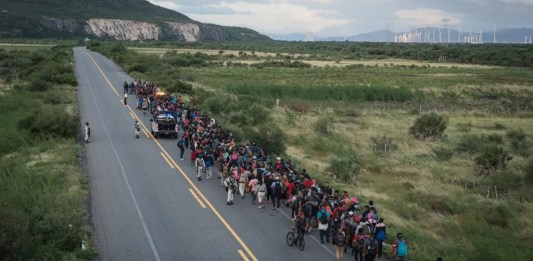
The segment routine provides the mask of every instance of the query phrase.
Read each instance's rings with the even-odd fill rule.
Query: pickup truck
[[[178,138],[179,125],[175,119],[172,112],[166,111],[159,111],[154,114],[153,119],[150,119],[151,125],[151,132],[156,139],[160,135],[165,135],[173,137]]]

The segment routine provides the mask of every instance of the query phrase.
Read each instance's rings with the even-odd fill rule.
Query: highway
[[[82,125],[89,121],[91,128],[90,144],[86,144],[87,167],[89,175],[92,222],[95,232],[95,241],[100,260],[292,260],[335,260],[333,247],[329,244],[321,245],[317,239],[317,230],[306,236],[306,247],[304,251],[286,245],[285,237],[291,226],[290,214],[287,208],[277,211],[270,208],[260,209],[253,205],[249,196],[241,199],[237,195],[234,206],[226,206],[226,193],[217,179],[197,181],[194,170],[189,159],[190,151],[186,151],[183,161],[179,160],[176,139],[166,138],[153,139],[149,132],[149,115],[144,115],[135,108],[135,97],[129,97],[127,107],[122,104],[122,82],[133,80],[122,69],[103,56],[80,47],[74,48],[75,70],[79,86],[78,95]],[[144,125],[140,138],[135,140],[133,126],[136,118]],[[353,256],[345,256],[344,260],[353,260]]]

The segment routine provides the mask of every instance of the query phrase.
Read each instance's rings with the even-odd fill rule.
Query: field
[[[306,167],[319,182],[331,181],[338,190],[345,190],[365,201],[373,199],[388,227],[389,242],[397,231],[403,232],[411,247],[410,260],[433,260],[438,256],[444,256],[446,260],[506,260],[511,256],[516,260],[529,260],[533,254],[533,223],[533,161],[530,147],[533,131],[533,73],[530,69],[503,67],[402,60],[393,57],[376,60],[353,60],[327,61],[301,55],[314,51],[302,49],[300,53],[281,56],[242,54],[236,57],[210,50],[197,52],[164,50],[138,54],[120,48],[95,45],[90,47],[114,58],[134,76],[153,80],[169,91],[197,95],[200,99],[199,106],[236,134],[242,140],[255,140],[269,151],[297,161],[299,168]],[[159,75],[165,70],[172,74],[172,80]]]
[[[72,66],[72,55],[70,47],[30,46],[18,46],[0,47],[0,134],[0,260],[91,260],[94,256],[88,227],[86,201],[88,186],[87,177],[81,174],[79,156],[83,155],[82,149],[75,141],[80,126],[77,107],[76,84]],[[87,249],[82,251],[82,243]]]

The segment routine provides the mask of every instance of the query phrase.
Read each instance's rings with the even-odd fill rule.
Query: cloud
[[[504,3],[508,4],[512,4],[529,5],[533,5],[533,0],[500,0],[498,1]]]
[[[461,23],[463,15],[461,14],[455,14],[449,13],[443,10],[438,9],[420,8],[414,9],[402,9],[398,10],[394,13],[397,18],[406,23],[415,26],[441,26],[444,19],[449,19],[448,24],[451,25],[456,25]]]
[[[182,6],[178,4],[171,0],[147,0],[151,3],[155,5],[158,5],[165,8],[173,10],[177,10]]]
[[[326,27],[348,23],[353,20],[347,19],[329,17],[337,12],[333,9],[313,9],[304,5],[290,3],[278,0],[267,3],[233,2],[222,2],[218,4],[210,4],[209,7],[228,8],[235,12],[232,14],[199,14],[187,13],[191,18],[199,20],[203,22],[215,23],[227,25],[246,26],[263,31],[274,32],[278,32],[289,28],[316,31]]]

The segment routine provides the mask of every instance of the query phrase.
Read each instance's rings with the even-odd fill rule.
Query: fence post
[[[496,199],[498,199],[497,185],[496,187],[496,185],[494,186],[495,194]]]
[[[279,105],[279,99],[276,99],[276,109],[278,109]]]

